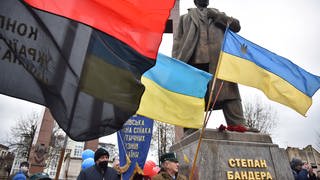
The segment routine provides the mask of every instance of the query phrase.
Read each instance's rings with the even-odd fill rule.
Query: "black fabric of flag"
[[[156,60],[142,55],[126,44],[107,34],[75,21],[35,9],[19,1],[13,0],[2,0],[0,8],[0,93],[40,104],[48,107],[61,128],[73,139],[79,141],[91,140],[113,133],[121,128],[125,121],[134,114],[139,106],[141,96],[144,91],[144,86],[140,83],[141,74],[153,66]]]

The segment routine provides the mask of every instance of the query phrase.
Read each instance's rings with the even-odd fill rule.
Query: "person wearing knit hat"
[[[108,151],[103,148],[98,148],[100,149],[97,149],[94,155],[94,159],[95,163],[101,156],[105,156],[108,160],[109,159],[109,155]]]
[[[109,157],[109,153],[106,149],[102,148],[98,148],[95,152],[94,157],[95,165],[82,170],[77,178],[77,180],[100,180],[104,179],[105,180],[110,179],[115,180],[119,179],[120,180],[120,176],[117,172],[117,171],[110,167],[108,167]]]
[[[315,180],[315,175],[312,171],[312,169],[309,165],[308,163],[303,163],[302,160],[301,160],[297,158],[293,158],[290,163],[290,164],[294,178],[296,179],[294,180]]]

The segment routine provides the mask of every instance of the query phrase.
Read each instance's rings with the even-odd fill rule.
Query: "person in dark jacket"
[[[108,151],[103,148],[98,148],[100,149],[97,149],[94,155],[94,157],[95,165],[85,169],[81,171],[78,177],[77,176],[77,180],[120,180],[120,175],[117,173],[118,172],[111,167],[108,167],[109,155]]]
[[[303,163],[300,159],[294,158],[293,158],[290,163],[290,164],[295,180],[316,180],[316,177],[312,170],[312,168],[307,164],[309,163]]]

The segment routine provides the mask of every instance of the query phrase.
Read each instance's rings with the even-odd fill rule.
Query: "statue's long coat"
[[[211,14],[216,14],[216,17],[204,18],[199,16],[199,12],[200,10],[196,8],[191,8],[193,9],[189,9],[188,14],[183,15],[180,17],[179,24],[174,35],[172,57],[181,60],[190,64],[191,63],[196,64],[209,63],[209,72],[213,74],[215,73],[218,61],[224,34],[225,27],[227,23],[226,20],[233,20],[230,26],[230,30],[239,31],[240,29],[239,21],[226,16],[225,14],[220,12],[216,9],[212,8],[204,9],[207,11],[211,11]],[[235,99],[240,99],[240,96],[237,84],[225,81],[219,96],[218,101],[222,102],[220,101]],[[216,93],[221,83],[218,79],[214,89],[214,96]]]

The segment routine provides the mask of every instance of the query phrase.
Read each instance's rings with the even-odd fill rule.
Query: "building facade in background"
[[[65,152],[65,156],[64,156],[59,177],[60,178],[66,177],[66,175],[71,174],[74,178],[74,174],[80,172],[81,168],[81,163],[82,159],[81,155],[84,148],[84,142],[78,142],[74,141],[69,138],[68,139],[68,140]],[[51,162],[46,162],[51,164],[45,168],[44,171],[45,172],[49,174],[50,178],[55,178],[57,171],[59,161],[61,152],[60,150],[50,161]]]
[[[11,168],[14,160],[14,154],[9,151],[9,147],[8,147],[4,145],[0,144],[0,179],[7,179],[7,178],[10,173]]]

